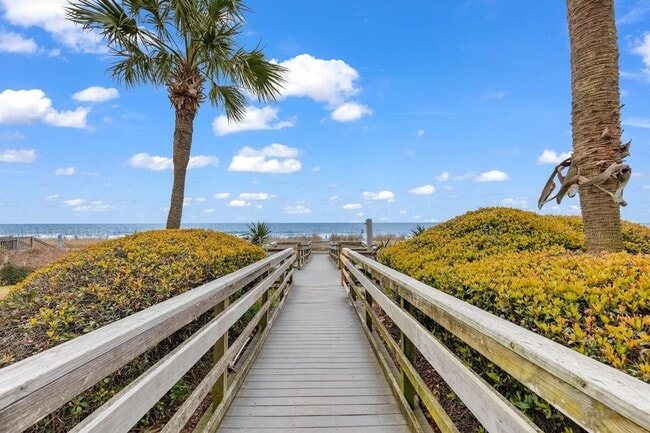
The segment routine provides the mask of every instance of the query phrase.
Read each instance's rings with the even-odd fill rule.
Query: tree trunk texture
[[[566,0],[571,54],[572,120],[573,162],[582,176],[592,179],[621,158],[620,98],[617,36],[614,11],[614,0]],[[594,186],[580,186],[579,191],[587,251],[592,253],[621,251],[623,247],[619,205],[608,195]],[[611,179],[600,186],[610,191],[616,190],[617,181]]]
[[[173,183],[170,206],[166,227],[168,229],[176,229],[180,228],[183,209],[186,173],[190,157],[193,132],[193,122],[196,114],[196,110],[188,109],[175,109],[175,125],[173,145],[173,162],[174,170]]]

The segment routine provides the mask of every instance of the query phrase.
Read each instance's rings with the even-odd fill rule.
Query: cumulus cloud
[[[114,206],[107,204],[100,200],[95,200],[88,203],[83,199],[80,198],[78,199],[67,200],[63,202],[74,210],[72,211],[79,212],[106,212],[115,209]]]
[[[476,182],[488,182],[505,181],[509,181],[509,177],[505,172],[498,170],[492,170],[481,174],[476,178]]]
[[[57,199],[61,196],[58,194],[52,194],[54,195],[47,196],[45,199],[48,201],[52,201]]]
[[[106,88],[98,86],[91,86],[81,91],[74,93],[72,96],[73,99],[80,102],[104,102],[109,100],[114,99],[119,97],[119,93],[117,89],[113,88]]]
[[[28,39],[19,34],[12,32],[6,32],[0,31],[0,52],[31,54],[38,52],[38,47],[34,40],[30,38]]]
[[[502,204],[505,206],[518,208],[525,209],[528,207],[529,202],[528,198],[523,197],[517,197],[515,198],[507,198],[502,200]]]
[[[445,171],[439,175],[436,176],[436,179],[440,182],[446,182],[451,180],[454,181],[461,181],[470,179],[475,176],[472,172],[459,175],[453,174],[447,171]]]
[[[315,58],[308,54],[302,54],[279,64],[288,69],[287,80],[283,85],[281,97],[285,98],[291,96],[308,97],[318,102],[323,102],[333,107],[343,104],[346,100],[361,90],[354,85],[360,76],[356,70],[341,60],[324,60]]]
[[[566,152],[558,153],[552,150],[545,149],[542,153],[537,160],[537,164],[541,165],[548,164],[556,165],[565,160],[571,156],[571,152]]]
[[[342,208],[346,210],[355,210],[360,209],[362,208],[362,204],[356,203],[350,203],[349,204],[345,204]]]
[[[436,190],[434,186],[429,184],[421,186],[409,190],[409,193],[415,195],[430,195],[436,192]]]
[[[238,199],[243,200],[267,200],[274,197],[274,195],[267,193],[261,192],[257,192],[259,193],[243,193],[239,194]]]
[[[14,25],[26,28],[33,27],[38,27],[49,33],[59,42],[78,51],[91,52],[106,52],[105,44],[101,42],[101,37],[96,33],[84,31],[66,18],[64,9],[68,4],[67,0],[0,0],[0,4],[4,10],[4,19]]]
[[[285,214],[296,215],[301,215],[310,214],[311,210],[303,205],[299,205],[295,206],[289,206],[284,208],[284,210]]]
[[[40,89],[22,90],[15,90],[7,89],[0,93],[0,124],[30,124],[36,122],[41,122],[53,126],[63,127],[86,128],[86,119],[91,108],[80,107],[73,111],[57,111],[52,106],[52,101],[46,97],[44,92]]]
[[[224,200],[222,199],[227,199],[230,197],[230,193],[226,192],[222,192],[224,193],[217,193],[212,196],[216,199],[217,199]]]
[[[250,207],[251,205],[251,203],[244,200],[236,199],[229,202],[228,206],[233,207]]]
[[[213,132],[217,135],[221,136],[233,133],[252,130],[277,130],[294,126],[294,121],[290,120],[278,121],[278,109],[268,106],[262,108],[258,108],[250,106],[246,108],[244,119],[238,122],[234,121],[231,123],[225,115],[218,116],[212,123]]]
[[[642,60],[646,67],[647,68],[643,70],[646,74],[650,75],[650,33],[646,33],[641,41],[638,41],[637,45],[632,49],[632,53],[636,54],[641,56]]]
[[[625,118],[622,120],[622,124],[624,125],[636,127],[641,128],[650,128],[650,119],[648,118],[636,117],[631,117],[629,118]]]
[[[75,167],[69,167],[65,168],[59,168],[55,169],[54,174],[58,176],[71,176],[75,174]]]
[[[393,202],[395,197],[394,193],[390,191],[385,190],[377,193],[373,192],[363,192],[362,197],[367,200],[382,201],[386,201]]]
[[[301,161],[295,158],[300,155],[300,150],[296,148],[292,148],[285,145],[275,143],[260,149],[254,149],[250,147],[243,147],[233,158],[228,169],[229,171],[240,172],[251,172],[275,174],[285,174],[299,171],[302,167]]]
[[[154,171],[160,171],[169,169],[173,169],[173,161],[171,158],[159,156],[152,156],[147,153],[138,153],[130,158],[127,162],[127,165],[134,168],[139,168],[148,169]],[[202,168],[208,166],[218,166],[218,158],[213,156],[196,155],[198,156],[191,156],[188,165],[188,169]]]
[[[357,120],[366,115],[373,114],[369,107],[349,100],[361,90],[356,84],[360,74],[342,60],[332,59],[328,60],[318,59],[308,54],[302,54],[279,64],[288,69],[287,80],[283,85],[283,89],[280,98],[292,97],[308,97],[317,102],[324,103],[328,109],[332,111],[331,118],[336,121],[347,122]]]
[[[0,162],[13,163],[29,163],[34,162],[37,156],[34,149],[25,150],[7,149],[4,150],[0,151]]]
[[[332,112],[331,117],[333,120],[341,122],[348,122],[360,119],[362,116],[372,114],[372,110],[368,107],[364,105],[359,104],[355,102],[346,102],[338,107]]]

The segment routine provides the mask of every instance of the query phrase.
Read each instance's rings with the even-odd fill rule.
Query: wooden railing
[[[347,248],[365,255],[373,255],[372,251],[368,251],[366,243],[362,241],[331,241],[329,244],[329,254],[331,259],[339,266],[339,260],[341,252],[344,248]]]
[[[408,404],[413,408],[416,394],[431,415],[442,432],[459,432],[413,366],[413,353],[416,348],[465,404],[487,431],[497,433],[541,432],[538,428],[512,404],[498,393],[440,342],[415,318],[414,313],[430,318],[483,355],[589,432],[650,432],[650,385],[534,333],[443,293],[348,249],[341,253],[342,277],[358,307],[358,312],[378,353],[386,352],[378,339],[378,335],[399,363],[399,378],[393,377],[392,384]],[[373,305],[379,307],[400,330],[400,343],[394,340],[373,309]],[[389,360],[384,359],[383,364],[387,372],[395,368]]]
[[[202,356],[213,348],[214,366],[163,429],[165,433],[180,432],[206,396],[213,392],[213,408],[203,417],[202,431],[214,431],[234,396],[284,302],[285,296],[291,286],[296,254],[292,249],[287,249],[225,276],[135,314],[0,370],[0,432],[22,432],[91,386],[211,309],[216,312],[213,319],[74,428],[73,432],[128,432]],[[229,329],[256,304],[260,308],[229,348],[228,343]],[[246,346],[244,355],[236,366],[236,374],[230,377],[227,368]],[[257,332],[251,342],[246,344],[257,327]],[[231,305],[230,299],[239,296]]]
[[[277,243],[272,247],[267,250],[271,253],[281,251],[287,248],[293,248],[296,252],[297,256],[295,266],[300,269],[308,262],[311,257],[312,251],[312,242],[296,242],[285,241]]]
[[[29,249],[33,248],[35,244],[37,244],[48,247],[53,247],[53,246],[36,238],[31,236],[25,237],[0,237],[0,250],[4,250],[13,251],[20,250]]]

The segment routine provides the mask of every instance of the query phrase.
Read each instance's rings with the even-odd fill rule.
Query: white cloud
[[[225,192],[223,193],[217,193],[212,196],[216,199],[227,199],[230,197],[230,193]]]
[[[650,75],[650,33],[645,33],[641,42],[640,40],[637,45],[632,49],[632,53],[641,56],[642,60],[646,67],[644,70],[645,73]]]
[[[650,119],[648,118],[636,117],[629,117],[631,118],[626,118],[622,120],[622,124],[624,125],[636,127],[641,128],[650,128]]]
[[[372,192],[363,192],[362,197],[367,200],[382,201],[386,200],[390,202],[394,201],[395,196],[394,195],[391,191],[387,191],[385,190],[378,193]]]
[[[302,54],[279,64],[288,68],[287,81],[283,84],[282,97],[296,96],[301,97],[308,97],[318,102],[325,102],[331,107],[336,107],[342,104],[349,98],[358,93],[360,89],[355,86],[355,82],[359,77],[358,72],[341,60],[324,60],[315,58],[308,54]]]
[[[447,171],[445,171],[439,175],[436,176],[436,179],[440,182],[444,182],[452,180],[453,181],[462,181],[470,179],[474,177],[474,174],[470,172],[460,175],[453,174]]]
[[[65,168],[59,168],[55,169],[54,174],[58,176],[71,176],[75,174],[75,167],[69,167]]]
[[[29,163],[34,162],[37,156],[35,149],[26,150],[6,149],[1,151],[0,152],[0,162],[15,163]]]
[[[25,38],[21,35],[13,32],[4,32],[0,31],[0,52],[20,53],[32,54],[38,52],[38,47],[34,40]]]
[[[214,156],[197,155],[195,156],[191,156],[188,165],[188,169],[202,168],[209,166],[213,166],[217,167],[219,165],[218,158]]]
[[[82,128],[86,128],[86,118],[91,109],[86,107],[80,107],[73,111],[56,111],[52,106],[52,101],[46,97],[44,92],[40,89],[22,90],[15,90],[7,89],[0,93],[0,123],[11,124],[28,124],[39,121],[52,126],[65,127]]]
[[[414,188],[410,190],[409,191],[410,194],[419,195],[430,195],[436,192],[436,191],[435,187],[429,184]]]
[[[423,137],[425,135],[425,131],[422,129],[421,129],[417,131],[416,136],[419,137]]]
[[[76,206],[80,206],[84,204],[85,204],[85,200],[80,198],[79,199],[75,199],[67,200],[64,201],[65,204],[72,207]]]
[[[212,124],[213,132],[217,135],[221,136],[233,133],[252,130],[278,130],[287,127],[295,126],[293,121],[283,121],[275,122],[278,118],[278,109],[270,106],[259,108],[248,106],[243,120],[239,122],[229,122],[227,116],[223,115],[216,117]]]
[[[204,197],[198,197],[194,199],[197,202],[205,202],[206,200],[206,198]]]
[[[127,165],[134,168],[139,168],[148,169],[154,171],[160,171],[169,169],[173,169],[173,160],[170,158],[159,156],[152,156],[147,153],[140,153],[133,156],[127,161]],[[188,169],[200,168],[208,166],[218,166],[218,158],[213,156],[196,155],[198,156],[191,156],[188,165]]]
[[[47,196],[46,199],[48,201],[52,201],[57,199],[61,196],[58,194],[52,194],[54,195]]]
[[[114,209],[114,206],[109,205],[100,200],[95,200],[87,204],[85,200],[81,199],[77,199],[73,200],[68,200],[63,203],[71,207],[73,211],[78,212],[106,212]]]
[[[350,204],[345,204],[342,208],[346,210],[354,210],[361,209],[362,207],[362,205],[358,203],[348,203]]]
[[[247,207],[251,206],[251,203],[244,200],[242,200],[237,199],[229,202],[228,206],[233,207]]]
[[[296,206],[289,206],[284,208],[285,215],[286,214],[297,215],[301,215],[310,214],[311,210],[308,208],[302,205],[298,205]]]
[[[497,170],[493,170],[483,173],[476,178],[476,182],[488,182],[505,181],[509,181],[509,177],[505,172]]]
[[[215,212],[215,209],[213,208],[208,208],[210,209],[205,209],[204,208],[203,213],[207,214],[211,214]]]
[[[523,197],[518,197],[514,198],[507,198],[502,200],[502,205],[510,207],[520,208],[523,209],[527,209],[528,207],[529,202],[528,198]]]
[[[331,117],[333,120],[341,122],[348,122],[360,119],[362,117],[365,115],[371,115],[372,111],[369,107],[359,104],[355,102],[346,102],[338,107],[332,112]]]
[[[106,88],[98,86],[91,86],[81,91],[74,93],[72,96],[73,99],[80,102],[103,102],[111,100],[119,97],[119,93],[117,89],[113,88]]]
[[[267,193],[261,192],[257,192],[259,193],[241,193],[238,197],[238,199],[243,200],[267,200],[274,197],[274,195]]]
[[[302,168],[302,163],[296,158],[300,153],[300,149],[293,148],[280,144],[275,143],[258,150],[248,147],[242,148],[233,158],[228,169],[229,171],[242,172],[251,172],[277,174],[284,174],[296,172]]]
[[[317,173],[319,173],[321,170],[319,166],[315,166],[312,168],[312,172]]]
[[[556,165],[565,160],[571,156],[571,152],[563,152],[559,154],[552,150],[545,149],[542,153],[537,160],[537,164],[541,165],[546,164],[551,164]]]
[[[25,140],[26,136],[22,133],[18,132],[8,133],[10,132],[0,132],[0,141],[12,141]]]
[[[0,4],[4,10],[4,19],[14,25],[27,28],[35,26],[47,31],[59,42],[76,50],[88,52],[106,52],[106,48],[101,39],[96,33],[85,32],[66,18],[64,9],[68,4],[67,0],[0,0]]]
[[[151,170],[156,171],[160,171],[174,168],[173,167],[173,162],[171,158],[164,157],[160,156],[152,156],[147,153],[140,153],[131,157],[126,164],[134,168],[142,168]]]

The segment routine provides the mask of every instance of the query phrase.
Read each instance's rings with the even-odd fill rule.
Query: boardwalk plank
[[[345,293],[339,283],[340,277],[338,271],[326,255],[314,255],[309,263],[295,274],[295,284],[266,342],[239,392],[219,428],[219,433],[284,433],[291,432],[314,433],[405,433],[409,431],[395,399],[390,390]]]

